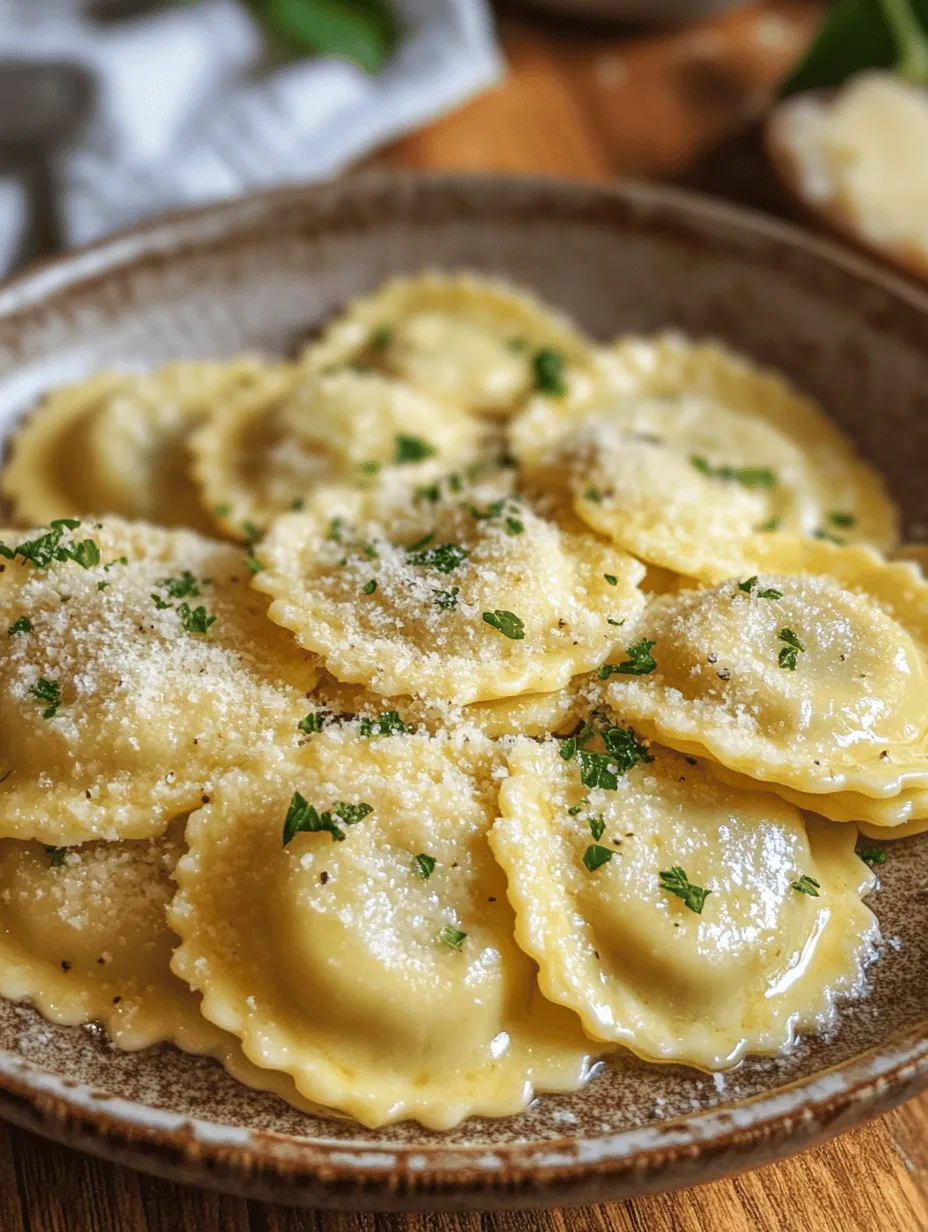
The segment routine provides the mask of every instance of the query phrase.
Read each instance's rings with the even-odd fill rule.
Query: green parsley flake
[[[655,671],[658,665],[650,653],[657,642],[642,637],[639,642],[626,648],[628,659],[617,665],[603,664],[598,670],[597,675],[600,680],[607,680],[611,675],[618,674],[641,676],[649,674]]]
[[[618,583],[618,579],[617,575],[607,574],[602,575],[609,585],[615,587]]]
[[[466,933],[450,925],[446,925],[441,931],[439,937],[440,943],[453,950],[459,950],[467,936]]]
[[[378,584],[376,579],[370,579],[362,588],[362,594],[368,596],[373,594],[377,589]]]
[[[800,893],[813,897],[819,897],[820,883],[810,876],[803,874],[798,880],[790,883],[791,888]]]
[[[356,824],[373,812],[373,806],[365,803],[354,804],[336,803],[331,810],[320,814],[313,806],[309,805],[299,792],[295,792],[291,800],[285,819],[283,829],[283,846],[287,847],[297,834],[303,832],[328,832],[333,841],[343,841],[345,836],[335,817],[343,824],[350,826]]]
[[[798,653],[805,652],[805,648],[793,632],[787,628],[783,628],[778,635],[779,639],[787,644],[781,648],[778,657],[778,663],[781,669],[796,670]]]
[[[773,516],[757,528],[759,532],[775,532],[779,530],[781,523],[781,518],[777,516]]]
[[[172,605],[166,602],[154,593],[151,593],[150,597],[157,610],[171,610]]]
[[[362,717],[360,721],[359,734],[363,737],[374,737],[401,734],[411,734],[413,729],[404,723],[397,711],[393,710],[382,713],[377,719]]]
[[[42,535],[22,543],[13,549],[0,542],[0,557],[12,560],[17,556],[34,565],[36,569],[45,570],[54,562],[74,561],[86,569],[100,563],[99,547],[93,539],[87,539],[76,544],[72,542],[66,545],[62,543],[65,530],[72,530],[80,526],[80,521],[73,519],[55,519],[50,524],[50,529]]]
[[[607,754],[603,754],[582,749],[577,749],[576,754],[580,770],[581,783],[588,788],[601,788],[607,790],[616,790],[618,786],[618,777],[613,759]]]
[[[440,590],[433,592],[435,595],[434,604],[437,609],[441,611],[446,611],[454,609],[458,604],[458,597],[461,589],[457,587],[452,587],[448,590]]]
[[[327,535],[327,539],[338,543],[342,543],[342,536],[343,522],[340,517],[333,517],[330,522]]]
[[[519,519],[513,516],[507,516],[504,523],[507,534],[514,536],[524,532],[524,523]]]
[[[407,546],[405,550],[409,553],[415,552],[429,544],[434,540],[437,532],[433,531],[424,535],[413,543]]]
[[[204,606],[199,606],[192,611],[187,603],[183,602],[177,608],[184,629],[188,634],[204,635],[217,618],[213,615],[208,615]]]
[[[99,547],[93,539],[85,539],[71,548],[71,558],[83,568],[88,569],[100,564],[100,552]]]
[[[254,575],[263,571],[265,567],[258,558],[253,555],[249,554],[244,557],[244,562],[245,567],[250,573]]]
[[[308,734],[316,733],[322,731],[323,727],[323,719],[325,711],[317,711],[308,713],[298,724],[298,730]]]
[[[855,526],[857,520],[855,515],[851,513],[838,511],[832,511],[827,514],[830,523],[838,528],[849,529]]]
[[[885,865],[887,857],[884,848],[877,846],[873,846],[863,850],[859,853],[860,859],[871,865]]]
[[[602,494],[596,487],[589,487],[584,494],[584,499],[593,503],[601,503],[602,499]]]
[[[33,628],[32,623],[28,616],[23,615],[14,621],[8,628],[8,636],[11,637],[21,634],[31,632]]]
[[[567,389],[565,378],[565,359],[560,352],[552,348],[543,348],[536,353],[532,360],[532,366],[536,390],[541,393],[557,397],[562,397],[566,395]]]
[[[691,455],[690,460],[693,467],[705,476],[730,481],[735,481],[747,488],[774,488],[778,482],[776,474],[772,469],[759,467],[748,467],[738,468],[725,465],[713,467],[703,455]]]
[[[163,578],[155,583],[157,587],[165,591],[172,599],[183,599],[189,597],[198,597],[200,593],[199,585],[193,574],[186,570],[179,576]]]
[[[560,741],[559,754],[563,760],[568,761],[572,760],[576,754],[578,747],[577,739],[572,737]]]
[[[436,864],[436,860],[428,854],[421,853],[413,857],[411,864],[413,871],[418,878],[423,881],[427,881],[435,869]]]
[[[633,729],[616,726],[605,729],[600,737],[620,775],[624,775],[638,764],[651,762],[655,759],[648,751],[647,747],[639,742]]]
[[[589,825],[592,837],[597,841],[602,838],[606,827],[604,818],[600,815],[589,816]]]
[[[253,522],[249,520],[245,520],[242,524],[242,529],[244,533],[246,543],[251,546],[261,538],[262,533],[259,527]]]
[[[44,678],[40,678],[36,685],[30,689],[30,693],[39,701],[49,703],[41,716],[47,721],[55,716],[60,705],[60,698],[59,685],[57,681]]]
[[[594,872],[611,860],[614,852],[610,849],[597,844],[591,844],[586,849],[582,858],[583,863],[589,872]]]
[[[290,511],[295,512],[302,512],[305,506],[305,499],[297,497],[291,502]]]
[[[366,475],[374,475],[378,473],[382,465],[379,461],[371,460],[360,464],[360,471]]]
[[[445,543],[422,551],[415,551],[409,548],[409,562],[414,566],[435,568],[438,572],[446,575],[451,573],[468,559],[468,550],[456,543]]]
[[[846,546],[848,541],[843,537],[837,536],[822,528],[818,528],[813,532],[813,537],[818,540],[832,543],[839,546]]]
[[[431,503],[436,503],[440,500],[441,494],[440,485],[437,483],[429,485],[417,486],[413,489],[412,504],[417,504],[426,499]]]
[[[231,512],[231,507],[227,504],[219,504],[214,507],[215,514],[220,517],[227,517]]]
[[[102,591],[109,587],[109,582],[105,581],[99,581],[97,584],[97,591]]]
[[[525,636],[523,621],[513,613],[505,610],[498,609],[491,612],[484,612],[482,616],[483,621],[497,630],[510,640],[523,640]]]
[[[379,326],[373,330],[370,336],[369,344],[372,349],[381,351],[387,348],[391,342],[393,331],[389,325],[384,324]]]
[[[394,462],[398,465],[417,463],[435,455],[436,451],[434,447],[422,438],[403,434],[396,434],[395,442]]]
[[[674,866],[668,871],[659,871],[659,885],[662,890],[681,899],[687,908],[697,914],[701,914],[706,898],[713,892],[691,883],[682,867]]]
[[[755,575],[743,582],[738,583],[739,590],[747,594],[752,593],[757,585],[759,578]],[[767,599],[778,599],[782,598],[782,593],[774,588],[768,588],[756,591],[757,597]]]
[[[48,857],[49,867],[56,868],[66,866],[69,848],[64,846],[46,846],[45,851]]]

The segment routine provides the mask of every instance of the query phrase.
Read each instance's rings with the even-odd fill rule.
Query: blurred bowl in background
[[[522,3],[539,10],[570,16],[656,24],[670,24],[694,22],[718,13],[744,7],[750,0],[521,0]]]

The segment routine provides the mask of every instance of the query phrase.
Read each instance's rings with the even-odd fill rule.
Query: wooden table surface
[[[763,5],[695,27],[668,32],[622,31],[539,18],[509,5],[500,5],[499,20],[510,69],[503,85],[377,156],[379,161],[402,167],[531,172],[595,180],[627,175],[675,180],[777,211],[783,206],[758,153],[756,129],[773,85],[807,42],[821,11],[814,0],[771,0]],[[405,1232],[837,1232],[922,1232],[928,1228],[928,1093],[869,1125],[785,1162],[691,1190],[613,1205],[569,1211],[453,1216],[355,1216],[302,1212],[229,1198],[157,1180],[63,1149],[0,1123],[0,1232]]]

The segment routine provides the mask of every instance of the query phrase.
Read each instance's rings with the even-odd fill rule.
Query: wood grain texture
[[[376,161],[403,167],[542,173],[594,180],[629,174],[679,180],[774,210],[783,206],[759,156],[755,127],[774,85],[808,39],[821,8],[810,0],[772,0],[764,5],[686,30],[629,34],[528,18],[501,4],[500,25],[509,64],[507,79],[496,89],[381,153]],[[297,1211],[229,1198],[145,1177],[0,1125],[0,1232],[924,1232],[928,1227],[928,1094],[878,1121],[783,1163],[683,1192],[570,1211],[414,1216],[355,1216]]]

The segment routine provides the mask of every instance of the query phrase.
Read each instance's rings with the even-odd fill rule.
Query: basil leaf
[[[251,6],[288,50],[298,54],[313,51],[325,56],[337,56],[350,60],[370,74],[379,72],[397,43],[398,27],[390,7],[384,0],[250,0]]]

